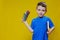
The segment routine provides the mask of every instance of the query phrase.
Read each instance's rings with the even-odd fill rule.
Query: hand
[[[23,20],[23,19],[22,17],[22,22],[25,23],[27,22]]]
[[[48,29],[47,34],[50,34],[51,32],[51,30],[49,30]]]

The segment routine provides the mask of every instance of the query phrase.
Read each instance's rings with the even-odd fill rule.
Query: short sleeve
[[[31,27],[34,31],[34,20],[33,19],[31,23]]]
[[[54,27],[54,25],[51,19],[49,18],[48,17],[49,25],[50,28]]]

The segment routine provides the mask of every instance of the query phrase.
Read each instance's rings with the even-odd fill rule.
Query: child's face
[[[41,6],[38,6],[37,9],[36,9],[39,17],[43,17],[46,11],[46,8]]]

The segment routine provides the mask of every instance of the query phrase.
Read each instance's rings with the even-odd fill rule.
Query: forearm
[[[54,29],[54,27],[51,28],[50,27],[47,33],[50,34]]]
[[[49,31],[51,31],[51,33],[54,29],[54,27],[52,27],[52,29],[51,27]]]
[[[28,29],[32,32],[33,32],[33,30],[28,24],[26,20],[24,23]]]
[[[48,30],[47,33],[50,34],[54,29],[54,27],[50,28],[49,25],[49,21],[47,21],[47,26]]]

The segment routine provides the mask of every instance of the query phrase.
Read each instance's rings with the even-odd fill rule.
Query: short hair
[[[45,2],[38,2],[37,7],[40,6],[45,7],[46,12],[47,10],[47,6]]]

